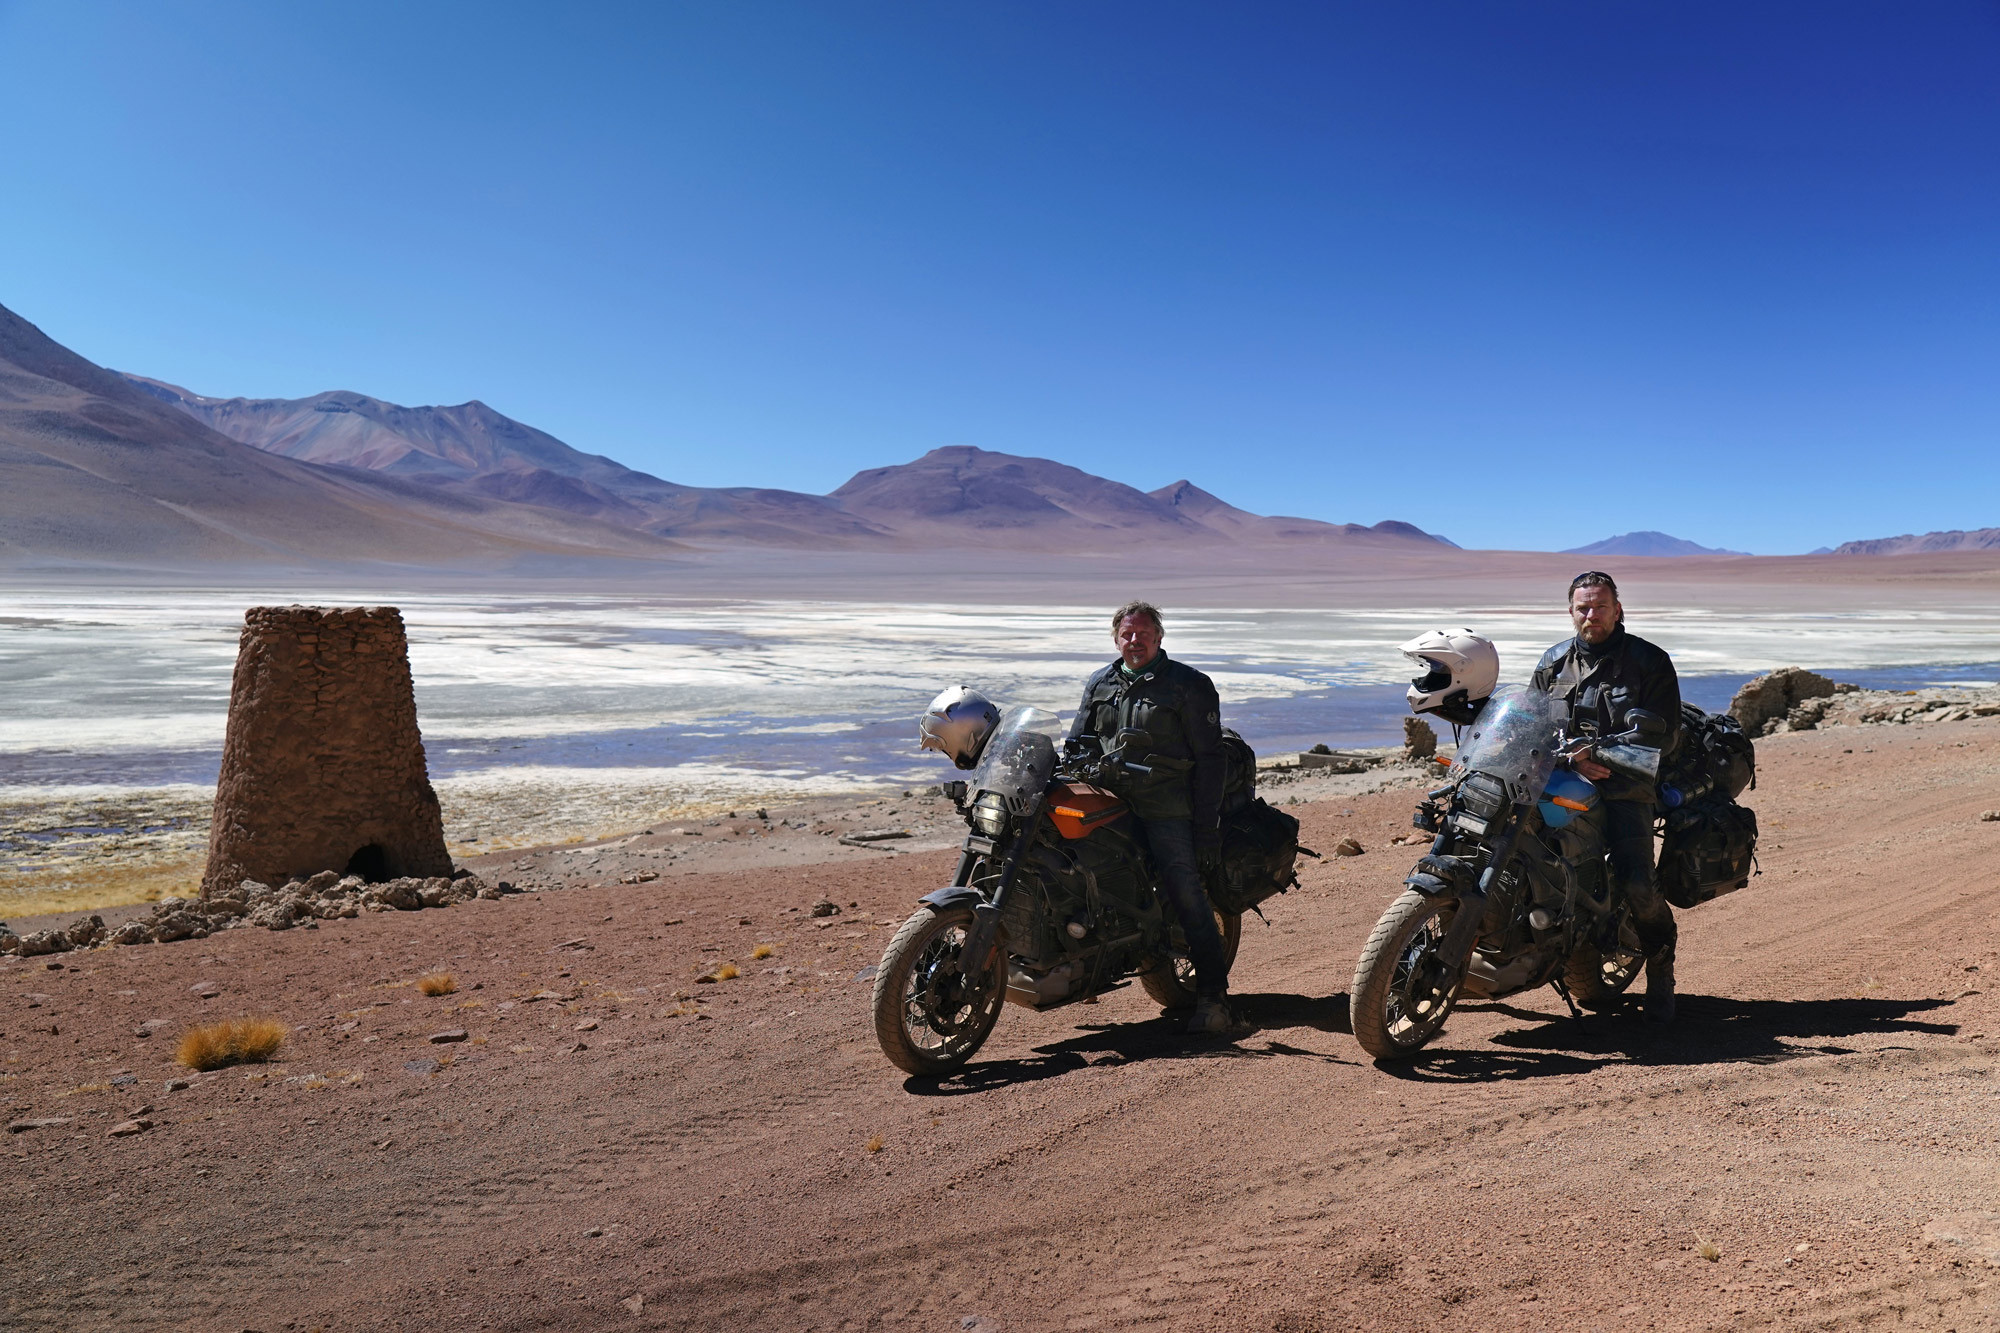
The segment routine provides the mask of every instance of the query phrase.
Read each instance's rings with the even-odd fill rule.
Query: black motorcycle
[[[1651,783],[1657,779],[1665,721],[1635,708],[1621,736],[1567,736],[1567,706],[1561,699],[1523,685],[1499,688],[1477,715],[1451,766],[1449,784],[1428,793],[1413,822],[1435,839],[1405,882],[1405,889],[1379,919],[1359,958],[1350,995],[1352,1028],[1361,1046],[1377,1060],[1407,1059],[1436,1037],[1461,994],[1492,999],[1552,984],[1571,1004],[1598,1007],[1615,1002],[1643,967],[1644,957],[1625,902],[1608,871],[1602,814],[1596,787],[1566,764],[1585,750],[1600,764]]]
[[[1145,773],[1142,732],[1128,730],[1109,753],[1062,753],[1057,716],[1025,706],[1005,710],[969,778],[946,787],[970,827],[952,884],[929,894],[891,940],[877,969],[872,1015],[879,1043],[892,1064],[913,1075],[938,1076],[960,1067],[985,1043],[1005,1002],[1043,1011],[1124,987],[1134,975],[1151,998],[1168,1010],[1193,1004],[1193,974],[1179,922],[1158,896],[1143,836],[1115,788],[1126,773]],[[1226,959],[1234,963],[1244,910],[1291,883],[1298,822],[1259,801],[1246,800],[1225,811],[1224,880],[1212,892]]]

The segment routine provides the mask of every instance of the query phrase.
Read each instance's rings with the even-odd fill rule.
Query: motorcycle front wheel
[[[1155,964],[1139,975],[1140,982],[1147,995],[1164,1009],[1171,1010],[1192,1007],[1196,1001],[1194,966],[1185,956],[1174,955]],[[1233,967],[1241,939],[1242,917],[1238,914],[1215,911],[1214,915],[1221,938],[1226,967]]]
[[[1435,1037],[1456,1001],[1463,973],[1445,969],[1438,955],[1456,903],[1430,898],[1414,890],[1405,890],[1378,920],[1358,960],[1350,995],[1350,1019],[1354,1036],[1366,1052],[1379,1061],[1408,1059]]]
[[[1007,956],[1003,941],[994,949],[984,977],[968,978],[960,967],[960,957],[974,917],[970,906],[940,910],[926,905],[910,917],[891,940],[879,965],[873,995],[873,1018],[878,1041],[889,1060],[910,1075],[939,1076],[961,1067],[985,1042],[997,1019],[1005,994]]]

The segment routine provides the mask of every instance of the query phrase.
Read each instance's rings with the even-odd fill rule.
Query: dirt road
[[[1134,989],[1039,1016],[1010,1007],[978,1063],[940,1085],[904,1080],[873,1046],[863,974],[918,894],[948,875],[948,851],[658,878],[338,922],[0,965],[5,1092],[15,1131],[0,1246],[5,1308],[17,1326],[69,1328],[1243,1329],[2000,1327],[2000,1191],[2000,821],[2000,720],[1791,734],[1760,742],[1764,874],[1745,891],[1683,915],[1682,1019],[1669,1033],[1618,1015],[1571,1021],[1552,992],[1461,1009],[1429,1058],[1397,1072],[1375,1068],[1346,1033],[1346,991],[1357,949],[1412,858],[1387,840],[1406,826],[1407,791],[1301,805],[1309,844],[1358,836],[1365,856],[1322,863],[1246,931],[1235,983],[1247,1028],[1229,1042],[1184,1039]],[[294,1025],[283,1065],[222,1071],[168,1092],[174,1034],[202,1017],[273,1012]],[[427,999],[410,983],[436,967],[454,973],[457,992]],[[152,1128],[125,1138],[107,1132],[144,1106]],[[822,920],[804,910],[825,894],[845,909]],[[695,980],[726,961],[739,979]]]

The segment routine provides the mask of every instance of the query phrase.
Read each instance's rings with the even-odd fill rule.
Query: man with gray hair
[[[1203,875],[1220,867],[1220,813],[1224,774],[1218,691],[1208,676],[1166,656],[1161,647],[1164,631],[1160,611],[1150,603],[1134,600],[1112,613],[1112,635],[1120,657],[1091,676],[1069,735],[1070,747],[1112,748],[1121,729],[1138,729],[1147,739],[1127,752],[1127,757],[1150,768],[1150,774],[1133,774],[1119,792],[1136,815],[1150,851],[1160,890],[1180,921],[1195,972],[1197,1002],[1188,1031],[1219,1034],[1229,1027],[1226,954],[1212,908],[1203,887]]]

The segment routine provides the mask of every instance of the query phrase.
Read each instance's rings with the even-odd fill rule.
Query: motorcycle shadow
[[[1957,1024],[1925,1021],[1910,1017],[1951,1005],[1944,999],[1839,998],[1816,1000],[1754,1000],[1683,993],[1678,999],[1677,1021],[1665,1029],[1645,1022],[1634,1001],[1623,1008],[1573,1018],[1562,1011],[1534,1011],[1496,1002],[1460,1006],[1464,1012],[1497,1012],[1531,1024],[1500,1033],[1489,1039],[1499,1049],[1428,1049],[1408,1064],[1380,1066],[1394,1077],[1423,1082],[1470,1082],[1575,1075],[1616,1063],[1646,1066],[1685,1066],[1742,1063],[1773,1064],[1812,1056],[1854,1054],[1842,1039],[1900,1033],[1950,1037],[1959,1031]],[[1451,1039],[1449,1025],[1440,1039]]]
[[[1273,1040],[1242,1044],[1263,1032],[1304,1027],[1327,1033],[1350,1033],[1347,996],[1312,997],[1279,993],[1231,995],[1231,1005],[1240,1021],[1225,1037],[1194,1037],[1185,1032],[1187,1013],[1179,1010],[1142,1022],[1080,1025],[1079,1035],[1035,1048],[1035,1057],[976,1062],[944,1078],[912,1076],[904,1081],[905,1091],[921,1096],[959,1096],[1056,1078],[1090,1066],[1112,1066],[1149,1060],[1305,1058],[1314,1062],[1355,1065],[1358,1061]]]

